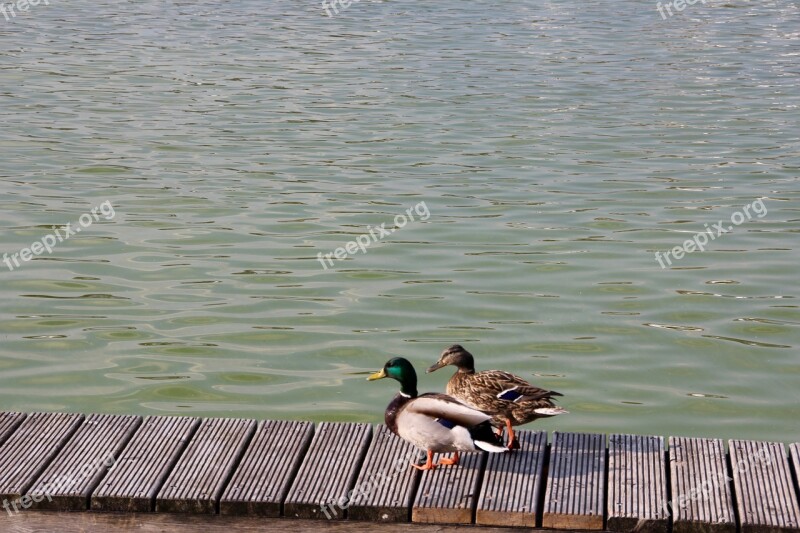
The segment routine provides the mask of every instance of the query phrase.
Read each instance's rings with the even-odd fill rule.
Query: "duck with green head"
[[[492,423],[500,428],[501,435],[504,425],[509,431],[508,449],[520,448],[512,426],[524,424],[537,419],[568,413],[565,409],[555,404],[553,397],[562,396],[560,393],[535,387],[520,377],[510,373],[498,370],[475,371],[474,359],[471,353],[459,345],[452,345],[443,351],[438,362],[426,370],[429,373],[448,365],[456,366],[457,370],[447,383],[446,392],[458,400],[492,416]]]
[[[427,462],[423,465],[411,464],[415,468],[422,470],[431,470],[440,465],[456,465],[459,460],[459,452],[486,451],[497,453],[506,451],[498,437],[494,433],[490,420],[490,416],[467,406],[445,394],[429,393],[418,395],[417,388],[417,375],[412,365],[408,360],[398,357],[387,361],[382,370],[371,375],[367,379],[371,381],[386,378],[396,379],[401,385],[400,391],[389,404],[385,412],[385,422],[389,429],[400,437],[427,452]],[[437,464],[433,464],[433,455],[435,453],[456,452],[451,459],[442,458]]]

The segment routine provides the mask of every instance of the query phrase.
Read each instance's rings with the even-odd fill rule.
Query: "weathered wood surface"
[[[239,466],[231,479],[220,500],[220,514],[249,514],[276,517],[281,516],[282,504],[287,495],[291,483],[299,467],[313,434],[313,424],[309,422],[295,421],[264,421],[259,424],[258,429],[246,451]]]
[[[787,455],[782,443],[729,440],[729,448],[735,491],[736,503],[742,533],[770,533],[777,531],[800,530],[800,511],[794,489]]]
[[[37,505],[37,509],[49,509],[65,511],[87,509],[90,495],[99,481],[113,464],[118,453],[127,442],[141,423],[141,417],[135,416],[101,415],[95,414],[87,417],[64,447],[43,472],[29,490],[29,494],[42,494],[47,496]]]
[[[605,475],[606,455],[605,436],[600,434],[568,433],[554,432],[551,450],[547,489],[545,495],[542,525],[547,528],[569,529],[602,530],[605,501]]]
[[[425,453],[393,434],[386,425],[379,425],[375,431],[369,448],[354,487],[354,492],[347,511],[349,519],[366,520],[377,522],[408,522],[410,518],[410,507],[420,472],[411,466],[412,461],[418,464],[426,458]],[[328,513],[341,512],[338,507],[328,508]]]
[[[294,533],[395,533],[399,531],[407,533],[464,533],[464,526],[403,524],[399,530],[397,523],[378,523],[344,520],[346,521],[293,520],[258,517],[159,513],[51,512],[41,512],[29,510],[12,518],[1,517],[3,533],[101,533],[134,531],[138,533],[251,533],[278,532],[290,529]],[[469,533],[511,533],[515,531],[530,531],[512,528],[469,527]]]
[[[106,477],[102,479],[91,498],[91,509],[96,510],[135,512],[148,512],[154,509],[156,494],[200,423],[200,419],[192,417],[154,416],[148,418],[139,428],[123,451]]]
[[[729,460],[721,440],[669,438],[669,471],[666,467],[663,441],[660,437],[610,435],[606,452],[604,435],[556,432],[548,455],[545,432],[519,431],[522,450],[504,454],[463,454],[460,466],[443,466],[432,472],[419,473],[408,465],[412,457],[425,458],[383,426],[373,429],[369,424],[323,423],[317,426],[304,422],[152,417],[143,422],[136,416],[0,413],[0,491],[6,491],[3,507],[12,519],[0,524],[0,531],[69,531],[73,524],[79,531],[111,530],[101,513],[73,513],[71,521],[50,519],[60,512],[40,513],[41,507],[85,509],[90,496],[93,510],[112,509],[129,511],[110,520],[151,531],[211,530],[205,524],[225,524],[226,533],[238,530],[260,531],[276,522],[264,516],[364,519],[314,522],[313,529],[392,530],[389,522],[415,520],[401,526],[406,531],[428,531],[418,523],[463,524],[535,525],[568,530],[602,529],[605,509],[609,531],[665,532],[667,511],[673,512],[672,533],[732,532],[751,533],[800,533],[797,475],[800,470],[800,444],[790,444],[788,454],[782,444],[731,440]],[[210,513],[199,517],[152,514],[152,510]],[[278,525],[304,530],[299,520]],[[130,511],[147,510],[140,523]],[[253,522],[238,514],[263,515]],[[115,465],[106,473],[109,457]]]
[[[476,503],[481,475],[486,459],[486,452],[478,453],[461,453],[459,465],[439,466],[435,469],[422,472],[420,483],[412,508],[412,522],[447,524],[471,524],[473,520],[473,510]],[[433,460],[436,464],[442,457],[449,458],[453,455],[449,454],[434,454]]]
[[[156,510],[164,512],[183,512],[214,513],[223,490],[256,428],[256,421],[252,420],[212,418],[203,420],[187,447],[185,453],[181,456],[156,497]]]
[[[795,492],[800,499],[800,443],[794,443],[789,446],[790,459],[795,475],[794,479],[795,483]],[[800,504],[800,500],[798,503]]]
[[[2,445],[24,420],[26,416],[24,413],[14,412],[2,412],[0,415],[0,445]]]
[[[498,454],[489,453],[476,509],[476,524],[485,525],[528,527],[534,527],[541,512],[538,508],[543,487],[542,478],[547,448],[547,432],[516,431],[515,433],[521,445],[520,449],[513,452]]]
[[[664,441],[662,437],[614,434],[609,436],[608,443],[609,464],[608,475],[607,528],[611,531],[630,531],[635,530],[640,533],[667,533],[669,524],[669,511],[666,486]]]
[[[26,495],[28,490],[54,456],[58,453],[83,420],[83,415],[77,414],[47,413],[31,413],[14,431],[0,448],[0,498],[11,501],[12,506],[22,495]],[[39,494],[32,500],[38,504],[44,498]],[[32,505],[26,500],[27,507]]]
[[[349,504],[348,494],[354,483],[371,437],[372,426],[364,423],[340,423],[324,422],[318,425],[307,453],[291,487],[284,504],[284,516],[299,518],[319,518],[340,519],[346,516],[346,508]],[[334,503],[344,511],[334,515],[329,510]]]
[[[673,525],[673,533],[716,532],[714,533],[736,532],[736,524],[726,464],[726,456],[722,440],[678,437],[670,437],[669,446]]]

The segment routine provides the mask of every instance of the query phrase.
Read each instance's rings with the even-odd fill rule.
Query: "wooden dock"
[[[304,532],[302,524],[343,523],[358,531],[367,525],[408,523],[408,531],[426,531],[426,525],[474,525],[476,531],[495,526],[563,530],[732,533],[800,532],[800,444],[672,437],[554,432],[549,440],[546,432],[519,430],[521,450],[504,454],[463,454],[461,464],[420,473],[407,464],[422,457],[419,452],[380,425],[237,419],[157,416],[153,417],[0,412],[0,496],[9,526],[0,525],[0,530],[32,530],[37,520],[78,521],[84,530],[92,529],[86,524],[152,518],[157,525],[182,519],[197,526],[205,515],[208,524],[236,532],[235,524],[249,521],[282,522]],[[94,511],[66,515],[62,511]]]

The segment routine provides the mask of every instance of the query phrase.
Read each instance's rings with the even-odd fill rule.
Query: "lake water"
[[[394,382],[367,383],[364,377],[394,355],[408,357],[420,370],[420,391],[442,390],[452,370],[422,373],[449,344],[460,343],[475,354],[479,368],[502,368],[562,393],[568,414],[525,426],[530,429],[799,440],[800,416],[800,253],[800,9],[796,2],[701,1],[663,18],[651,1],[549,2],[361,1],[328,16],[319,1],[140,2],[50,0],[0,22],[0,216],[5,263],[0,264],[0,409],[247,417],[379,422],[397,388]],[[332,254],[359,238],[365,247]]]

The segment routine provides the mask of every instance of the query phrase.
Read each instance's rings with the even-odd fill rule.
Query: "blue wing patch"
[[[514,388],[505,390],[498,394],[497,397],[502,400],[515,402],[524,395],[517,392]]]
[[[449,429],[451,429],[457,425],[455,422],[442,418],[437,418],[436,421],[443,426]]]

